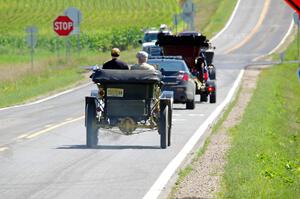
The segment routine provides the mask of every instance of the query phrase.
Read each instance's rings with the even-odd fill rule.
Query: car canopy
[[[104,83],[129,83],[150,84],[159,83],[161,80],[161,76],[162,78],[161,72],[157,70],[154,71],[150,70],[114,70],[104,69],[100,69],[94,72],[91,77],[94,82],[97,83],[103,84]]]
[[[159,34],[158,40],[155,45],[159,45],[162,49],[163,51],[163,55],[168,56],[182,56],[189,68],[193,68],[195,65],[195,60],[199,55],[201,49],[208,49],[209,47],[209,42],[206,38],[206,37],[202,35],[198,36],[193,35],[189,36],[185,36],[165,35],[161,34],[160,36]]]

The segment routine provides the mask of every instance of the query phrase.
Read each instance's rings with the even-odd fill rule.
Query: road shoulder
[[[192,169],[189,173],[176,187],[171,193],[170,198],[215,198],[217,193],[221,190],[221,181],[226,163],[226,154],[230,146],[230,142],[229,129],[235,126],[240,122],[246,107],[251,98],[256,87],[256,83],[262,67],[259,68],[257,67],[249,67],[244,74],[237,100],[234,105],[228,116],[218,129],[210,136],[208,145],[202,156],[191,164]]]

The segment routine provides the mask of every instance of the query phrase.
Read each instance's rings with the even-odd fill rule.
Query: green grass
[[[83,77],[81,74],[82,70],[74,68],[63,68],[65,69],[49,71],[45,71],[39,75],[31,74],[16,81],[12,82],[5,82],[0,85],[0,107],[8,106],[19,103],[21,101],[25,101],[33,96],[38,96],[49,93],[49,92],[57,90],[57,88],[63,88],[67,85],[73,84],[73,83],[83,79]]]
[[[61,57],[58,61],[56,57],[50,58],[45,62],[41,61],[35,64],[33,70],[30,64],[22,65],[22,71],[19,75],[19,68],[0,68],[3,71],[0,75],[1,80],[0,89],[0,107],[4,107],[24,102],[37,96],[47,95],[50,92],[58,91],[73,85],[77,82],[84,80],[84,70],[82,66],[89,66],[97,64],[101,64],[110,59],[110,55],[107,53],[92,53],[88,52],[82,52],[83,56],[82,57],[66,61],[65,57]],[[121,59],[129,63],[135,63],[136,61],[135,55],[138,49],[132,49],[121,53]],[[85,54],[89,54],[91,56],[84,56]]]
[[[230,113],[237,102],[238,101],[238,97],[236,97],[235,100],[230,103],[226,108],[220,119],[212,126],[212,132],[206,139],[202,147],[197,150],[190,164],[189,164],[185,167],[179,171],[177,181],[176,179],[175,186],[173,186],[171,192],[168,197],[168,199],[173,199],[175,194],[178,189],[180,185],[189,174],[193,171],[195,163],[199,160],[206,151],[208,147],[211,142],[211,138],[213,134],[217,133],[220,128],[221,128],[223,123]],[[239,89],[236,95],[239,96],[241,89]]]
[[[24,29],[29,26],[34,26],[38,28],[38,37],[37,48],[41,48],[53,51],[65,45],[65,38],[59,38],[53,30],[53,22],[59,15],[63,15],[65,9],[71,6],[73,6],[81,10],[82,16],[82,21],[80,25],[80,42],[81,48],[87,48],[91,50],[97,50],[106,51],[113,46],[117,46],[122,49],[126,49],[130,46],[138,46],[138,40],[142,35],[141,29],[148,27],[157,27],[162,23],[172,26],[172,17],[180,9],[176,0],[113,0],[91,0],[87,1],[77,0],[49,0],[45,1],[35,0],[2,0],[0,3],[0,18],[4,23],[0,23],[0,46],[10,47],[18,50],[27,48],[26,38],[27,34]],[[69,36],[72,45],[76,46],[77,36]],[[2,48],[0,48],[0,54],[4,54]]]
[[[140,27],[151,26],[156,26],[162,23],[172,24],[172,16],[178,9],[178,5],[176,0],[116,0],[91,0],[87,1],[77,0],[49,0],[45,1],[35,0],[2,0],[0,3],[0,19],[6,23],[0,23],[0,34],[19,35],[23,35],[25,32],[25,27],[28,26],[33,25],[37,26],[41,35],[55,36],[52,25],[55,18],[60,15],[63,15],[64,10],[71,6],[73,6],[81,10],[82,14],[82,21],[81,28],[82,32],[92,33],[95,32],[104,32],[116,28],[120,29],[129,27],[130,26]]]
[[[258,82],[257,88],[246,110],[241,123],[231,130],[231,134],[233,139],[231,148],[228,154],[228,163],[225,170],[224,179],[224,189],[221,195],[224,198],[299,198],[300,194],[300,109],[300,83],[296,75],[298,66],[294,64],[282,64],[266,70],[262,72]],[[287,57],[293,59],[296,53],[295,48],[296,42],[294,42],[287,52]]]

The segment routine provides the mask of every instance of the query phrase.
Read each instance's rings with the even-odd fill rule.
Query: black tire
[[[207,102],[208,99],[207,94],[200,94],[200,102]]]
[[[168,107],[168,115],[169,113],[168,117],[169,121],[168,128],[168,141],[167,145],[170,146],[171,144],[171,134],[172,120],[172,107]]]
[[[216,103],[216,93],[211,93],[210,96],[209,102],[212,103]]]
[[[211,80],[215,80],[216,78],[216,71],[214,67],[212,67],[208,69],[209,79]]]
[[[167,135],[169,134],[168,132],[169,128],[168,111],[168,106],[164,106],[166,107],[162,110],[161,109],[160,118],[160,123],[159,127],[160,135],[160,146],[162,149],[166,149],[167,147]]]
[[[193,99],[194,100],[190,100],[186,102],[186,109],[187,109],[191,110],[195,108],[195,100]]]
[[[86,105],[86,141],[87,147],[92,148],[96,147],[98,143],[98,131],[96,119],[96,107],[94,103],[90,103]]]

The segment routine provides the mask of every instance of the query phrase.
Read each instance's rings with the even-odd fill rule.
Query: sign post
[[[184,3],[182,8],[183,10],[181,15],[183,20],[184,21],[189,25],[189,29],[191,30],[195,30],[194,23],[195,7],[195,5],[192,0],[186,0]]]
[[[175,25],[176,31],[176,35],[178,31],[178,27],[177,29],[179,22],[179,15],[175,14],[173,17],[173,24]]]
[[[74,7],[70,7],[64,11],[64,15],[69,17],[73,22],[74,29],[73,30],[71,33],[71,35],[77,35],[77,46],[79,56],[80,54],[80,24],[82,20],[82,15],[79,9],[78,9]]]
[[[38,30],[37,28],[33,26],[28,26],[30,27],[27,27],[25,31],[28,33],[27,38],[27,43],[31,50],[30,49],[31,59],[31,68],[33,71],[34,63],[34,49],[37,43],[37,34]]]

